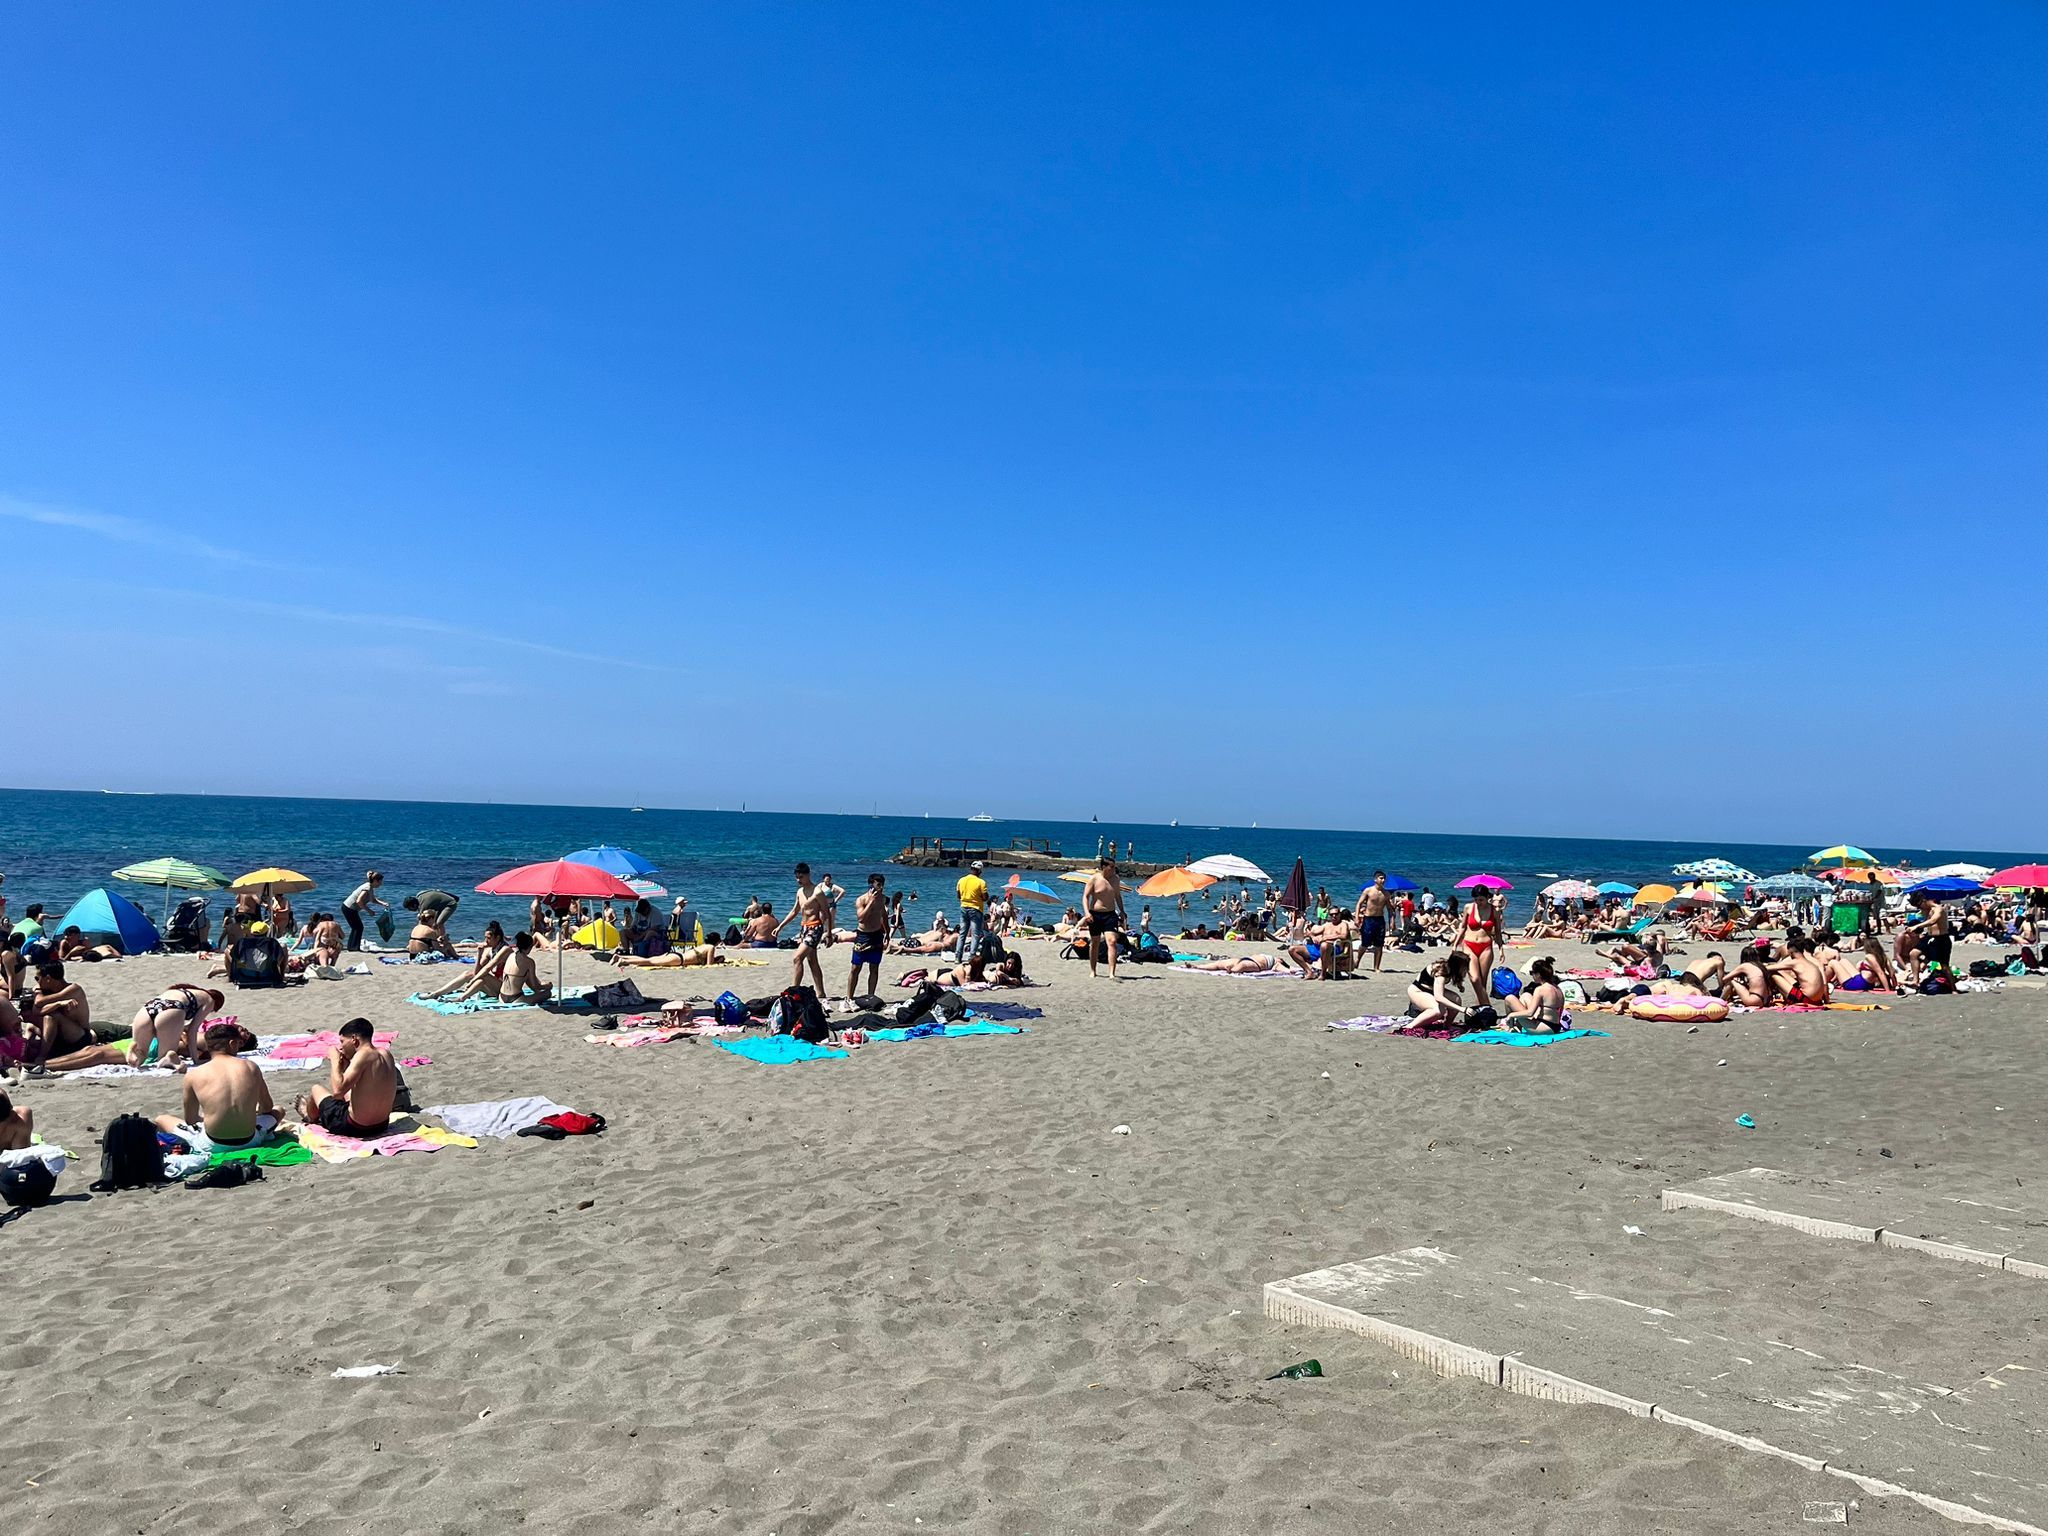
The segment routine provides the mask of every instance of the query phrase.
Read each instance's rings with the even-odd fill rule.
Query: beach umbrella
[[[618,878],[600,869],[563,860],[518,866],[474,887],[480,894],[575,899],[634,896],[633,890]],[[563,968],[563,946],[557,946],[556,999],[561,997]]]
[[[642,856],[623,848],[600,844],[564,855],[564,861],[599,869],[628,881],[656,873],[658,867]]]
[[[1963,899],[1971,896],[1984,894],[1989,888],[1979,881],[1955,876],[1943,876],[1923,880],[1907,888],[1906,894],[1910,896],[1928,895],[1942,901]]]
[[[1900,875],[1894,870],[1866,867],[1830,869],[1824,872],[1829,878],[1845,882],[1893,885],[1900,883]]]
[[[1597,888],[1597,894],[1635,897],[1638,888],[1619,881],[1602,882]]]
[[[1834,845],[1809,855],[1807,862],[1810,866],[1842,868],[1854,866],[1875,866],[1879,861],[1865,850],[1849,845]]]
[[[1399,892],[1411,892],[1421,889],[1417,883],[1402,876],[1390,874],[1386,878],[1385,887],[1388,891]],[[1371,882],[1365,882],[1369,886]]]
[[[1751,882],[1756,878],[1751,872],[1725,859],[1716,857],[1678,865],[1671,872],[1679,877],[1698,878],[1719,881]]]
[[[162,887],[164,891],[164,921],[168,922],[170,893],[173,889],[203,891],[223,889],[230,885],[229,877],[216,870],[173,857],[162,857],[127,866],[112,872],[112,878],[126,882]]]
[[[230,883],[237,892],[267,888],[273,895],[291,895],[316,888],[316,881],[300,873],[277,867],[267,867],[240,876]]]
[[[1736,899],[1714,884],[1700,884],[1675,895],[1670,904],[1676,906],[1718,906],[1735,904]]]
[[[2009,867],[1986,875],[1984,879],[1985,883],[2000,889],[2034,889],[2048,887],[2048,864],[2038,863],[2029,863]]]
[[[651,900],[668,896],[669,892],[667,888],[653,881],[640,878],[628,878],[625,882],[637,897]]]
[[[1773,895],[1788,896],[1811,895],[1827,889],[1825,882],[1803,873],[1789,872],[1765,878],[1756,882],[1757,888]]]
[[[1092,871],[1076,870],[1061,874],[1058,878],[1063,881],[1085,885],[1092,877]]]
[[[1633,905],[1661,905],[1672,901],[1678,894],[1675,888],[1665,884],[1655,883],[1640,888],[1633,896]]]
[[[1304,860],[1299,855],[1277,904],[1281,907],[1299,913],[1305,912],[1310,904]]]
[[[1055,904],[1061,903],[1065,898],[1042,883],[1025,880],[1013,875],[1004,889],[1012,899],[1023,899]]]
[[[75,925],[83,934],[112,937],[124,955],[138,955],[160,947],[161,940],[156,928],[142,911],[126,898],[98,887],[80,898],[58,921],[58,932]]]
[[[1194,861],[1185,867],[1193,873],[1209,875],[1219,880],[1238,880],[1269,883],[1272,877],[1257,865],[1235,855],[1219,854]]]
[[[1560,879],[1542,889],[1541,894],[1552,899],[1584,899],[1598,897],[1601,889],[1583,880],[1575,879]]]
[[[1196,872],[1188,868],[1175,866],[1155,873],[1138,887],[1138,894],[1145,897],[1157,897],[1176,896],[1201,890],[1218,882],[1216,876]]]
[[[1920,871],[1921,880],[1955,877],[1980,882],[1986,882],[1994,871],[1988,866],[1964,862],[1943,865]]]
[[[1458,882],[1455,888],[1460,890],[1482,888],[1498,892],[1512,890],[1513,886],[1506,879],[1493,874],[1484,872],[1469,876]]]

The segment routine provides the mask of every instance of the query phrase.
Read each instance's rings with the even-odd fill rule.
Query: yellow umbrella
[[[1086,884],[1092,877],[1092,873],[1087,871],[1071,871],[1057,877],[1062,880],[1075,883]]]
[[[1185,867],[1174,866],[1161,871],[1148,878],[1138,888],[1138,894],[1144,897],[1176,896],[1200,890],[1216,883],[1216,877],[1193,872]]]
[[[240,891],[268,888],[272,894],[287,895],[295,894],[316,888],[316,882],[303,874],[291,870],[275,867],[267,867],[241,876],[233,881],[231,888]]]
[[[1640,888],[1633,899],[1633,905],[1660,905],[1672,901],[1677,895],[1675,888],[1664,884],[1652,884]]]
[[[595,949],[618,949],[621,939],[620,931],[609,921],[598,919],[587,924],[575,931],[572,937],[573,941]]]

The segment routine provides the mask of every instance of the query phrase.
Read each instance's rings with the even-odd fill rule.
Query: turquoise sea
[[[1048,837],[1068,855],[1093,855],[1101,837],[1134,844],[1139,860],[1167,862],[1225,852],[1245,856],[1282,881],[1300,855],[1312,884],[1348,898],[1380,867],[1444,892],[1466,875],[1489,870],[1514,883],[1510,915],[1524,915],[1539,887],[1561,875],[1642,883],[1668,875],[1674,863],[1723,856],[1761,875],[1795,866],[1818,846],[1677,843],[1296,829],[1008,821],[985,825],[941,818],[442,803],[0,790],[0,864],[11,913],[39,900],[55,915],[120,866],[165,854],[235,874],[271,864],[294,868],[319,881],[319,890],[296,899],[299,912],[335,906],[369,866],[383,870],[398,896],[433,885],[464,895],[455,930],[474,934],[491,915],[512,926],[524,918],[525,903],[471,894],[475,885],[501,870],[601,842],[629,847],[660,866],[659,882],[711,915],[728,916],[755,894],[786,904],[797,859],[855,889],[875,868],[922,898],[913,913],[951,905],[953,875],[884,863],[915,835],[980,836],[999,849],[1016,836]],[[2002,866],[2036,854],[2025,851],[1878,848],[1871,852],[1924,867],[1960,859]],[[128,889],[145,911],[158,913],[162,893]],[[1171,902],[1159,904],[1154,920],[1169,919]]]

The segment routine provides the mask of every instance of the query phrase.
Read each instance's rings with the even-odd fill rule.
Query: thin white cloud
[[[202,559],[260,569],[284,570],[290,567],[123,516],[25,500],[0,493],[0,517],[73,532],[104,540],[169,551],[180,551]]]
[[[175,589],[153,588],[123,588],[133,594],[191,606],[194,610],[229,609],[296,622],[339,626],[373,638],[376,631],[396,631],[458,639],[565,660],[650,673],[664,673],[673,669],[656,663],[598,653],[416,615],[343,611],[314,606]]]

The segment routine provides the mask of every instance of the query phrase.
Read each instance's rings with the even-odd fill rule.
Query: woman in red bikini
[[[1500,931],[1500,922],[1493,903],[1493,892],[1482,886],[1474,889],[1472,902],[1465,913],[1460,933],[1460,943],[1470,955],[1470,971],[1478,1005],[1491,1001],[1490,978]]]

